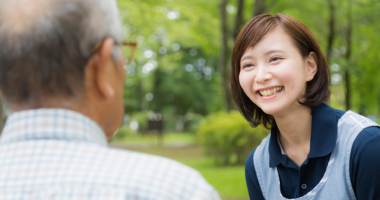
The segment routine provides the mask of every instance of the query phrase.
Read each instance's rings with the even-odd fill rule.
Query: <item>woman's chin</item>
[[[265,107],[260,109],[264,110],[262,111],[268,115],[272,115],[272,116],[279,112],[281,109],[276,108],[272,107]]]

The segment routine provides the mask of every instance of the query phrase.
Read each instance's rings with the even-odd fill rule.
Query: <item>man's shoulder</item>
[[[170,159],[158,156],[131,151],[107,147],[88,142],[74,142],[46,140],[44,141],[22,142],[23,143],[5,145],[0,148],[0,159],[4,157],[4,163],[0,168],[0,174],[6,175],[3,179],[9,181],[1,185],[2,179],[0,175],[0,190],[4,187],[8,187],[7,183],[16,182],[20,179],[26,179],[32,175],[40,184],[27,185],[33,190],[37,190],[40,188],[53,188],[62,185],[75,188],[100,188],[118,191],[124,194],[136,195],[140,197],[147,197],[159,196],[163,199],[187,199],[183,197],[194,197],[196,199],[219,199],[218,193],[214,189],[203,177],[199,172],[185,165]],[[24,187],[21,183],[12,186],[16,189]],[[32,165],[34,172],[29,170]],[[23,164],[17,164],[21,159]]]
[[[156,172],[166,171],[165,174],[171,174],[175,172],[179,176],[183,174],[187,174],[193,176],[202,177],[199,172],[183,164],[171,159],[159,156],[153,155],[127,150],[112,148],[107,146],[103,146],[89,142],[80,142],[53,140],[38,140],[36,141],[30,141],[20,142],[2,145],[0,149],[0,158],[4,155],[7,159],[3,159],[4,163],[8,160],[12,163],[12,159],[20,159],[20,157],[30,160],[31,162],[35,159],[42,159],[47,162],[39,162],[40,165],[53,165],[58,164],[62,166],[68,166],[59,168],[61,170],[67,170],[65,171],[75,170],[75,166],[90,169],[82,173],[93,173],[98,174],[104,172],[118,174],[119,177],[134,172],[143,172],[146,176],[150,173],[154,176],[160,175]]]
[[[97,145],[90,144],[86,144],[81,146],[79,144],[75,151],[73,147],[72,150],[80,156],[81,152],[86,156],[93,157],[94,160],[102,160],[103,162],[100,166],[106,168],[111,167],[115,172],[118,171],[117,173],[121,174],[128,173],[132,171],[138,171],[146,173],[144,174],[152,173],[153,176],[159,175],[158,172],[165,171],[165,175],[173,174],[175,173],[177,177],[183,175],[190,176],[195,176],[203,179],[199,172],[190,167],[183,164],[179,162],[165,157],[128,150],[110,147],[106,147]]]
[[[108,151],[108,155],[116,161],[123,162],[120,158],[124,159],[126,161],[127,159],[129,163],[133,163],[133,165],[153,165],[157,167],[165,167],[173,169],[178,170],[177,172],[183,171],[183,172],[196,174],[200,176],[199,172],[190,167],[179,162],[165,157],[134,151],[109,147],[104,149],[106,150],[104,151]]]
[[[137,182],[139,188],[145,188],[142,190],[149,191],[159,189],[161,193],[166,193],[177,197],[192,196],[201,199],[219,199],[218,195],[214,188],[209,184],[199,172],[192,168],[174,160],[160,156],[147,154],[133,151],[111,148],[105,148],[110,162],[112,162],[112,166],[116,170],[113,175],[115,181],[124,182],[128,185],[132,185],[136,186]]]

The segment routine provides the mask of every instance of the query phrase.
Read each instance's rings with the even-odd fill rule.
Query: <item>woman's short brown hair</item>
[[[262,123],[268,129],[272,126],[276,126],[273,116],[264,113],[261,108],[254,104],[245,93],[240,85],[239,79],[240,67],[240,59],[248,48],[252,48],[272,29],[279,26],[291,37],[295,45],[301,53],[302,57],[306,58],[311,52],[315,53],[317,60],[317,65],[318,69],[313,79],[307,83],[305,94],[299,103],[309,107],[314,108],[319,104],[329,99],[330,93],[330,73],[328,64],[315,38],[308,28],[303,23],[292,17],[282,14],[270,15],[272,14],[263,14],[253,18],[243,27],[236,40],[232,55],[230,81],[231,93],[238,108],[247,121],[254,127]]]

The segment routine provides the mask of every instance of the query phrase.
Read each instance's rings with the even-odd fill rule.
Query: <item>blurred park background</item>
[[[139,44],[132,64],[128,66],[124,98],[125,115],[123,124],[110,145],[114,147],[169,157],[192,167],[199,171],[218,191],[223,199],[236,200],[249,199],[244,176],[244,162],[249,152],[253,150],[270,131],[261,127],[251,128],[236,110],[229,91],[229,83],[230,57],[235,39],[239,31],[252,17],[264,13],[283,13],[299,19],[313,32],[329,62],[331,71],[331,84],[332,94],[329,103],[334,108],[345,110],[352,110],[379,122],[380,100],[380,4],[379,0],[316,0],[310,1],[296,0],[117,0],[123,25],[123,36],[125,40],[135,41]]]
[[[196,169],[218,190],[223,199],[249,199],[244,176],[244,161],[249,152],[254,149],[269,132],[262,127],[251,128],[236,110],[229,91],[229,83],[230,57],[235,39],[239,31],[252,17],[264,13],[283,13],[299,19],[313,32],[330,64],[332,94],[329,103],[332,107],[343,110],[353,110],[378,122],[380,107],[380,50],[380,2],[376,0],[317,0],[311,1],[293,0],[134,0],[119,0],[118,3],[123,24],[123,33],[126,40],[138,41],[139,45],[132,64],[128,67],[124,103],[126,113],[123,126],[110,144],[116,147],[149,153],[172,158]]]

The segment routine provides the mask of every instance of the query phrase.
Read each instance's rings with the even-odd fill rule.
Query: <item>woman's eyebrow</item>
[[[243,56],[241,59],[241,61],[248,59],[253,59],[253,56],[249,55],[245,55],[247,56]]]
[[[264,53],[265,56],[269,55],[273,53],[285,53],[285,51],[279,50],[270,50]],[[254,57],[250,55],[246,55],[245,57],[244,55],[241,59],[241,61],[248,59],[253,59]]]
[[[267,55],[274,53],[286,53],[284,51],[280,50],[271,50],[269,51],[268,51],[264,54]]]

